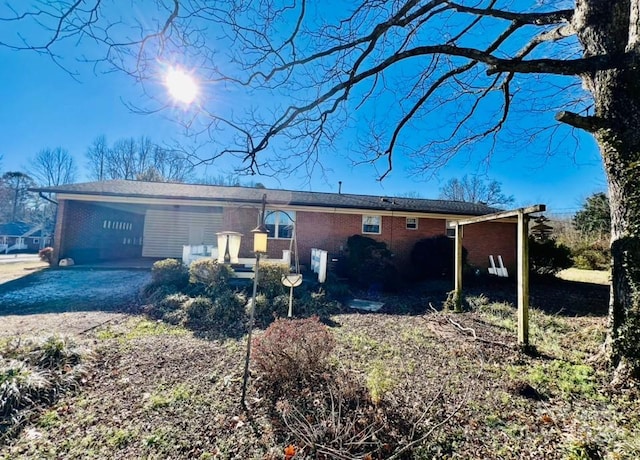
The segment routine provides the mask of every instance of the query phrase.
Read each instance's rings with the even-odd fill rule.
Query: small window
[[[362,233],[375,234],[381,234],[381,224],[382,218],[378,215],[363,215],[362,226]]]
[[[450,237],[451,238],[455,238],[455,230],[456,222],[458,221],[447,220],[446,223],[446,236]]]
[[[417,230],[418,228],[418,218],[411,217],[407,217],[406,220],[406,229],[413,230]]]
[[[33,238],[33,244],[39,244],[40,241],[39,238]]]
[[[266,213],[265,220],[265,225],[268,231],[268,238],[285,239],[291,239],[293,236],[295,217],[295,211],[270,211]]]

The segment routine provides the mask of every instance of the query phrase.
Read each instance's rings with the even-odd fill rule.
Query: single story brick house
[[[408,267],[411,249],[419,239],[444,234],[453,236],[451,223],[460,219],[492,213],[498,210],[481,204],[441,200],[282,190],[274,189],[118,180],[72,184],[35,189],[56,195],[58,206],[54,248],[56,258],[71,257],[78,263],[130,258],[181,258],[183,245],[216,244],[216,232],[233,231],[243,233],[239,257],[253,257],[251,230],[257,226],[263,193],[267,196],[266,222],[269,233],[269,257],[280,258],[283,249],[289,249],[295,223],[297,245],[301,265],[309,264],[312,247],[336,254],[345,249],[347,240],[351,235],[363,235],[386,243],[393,253],[399,270]],[[474,224],[464,228],[463,244],[468,251],[468,262],[484,270],[489,267],[488,255],[501,255],[506,267],[513,270],[516,260],[516,226],[511,219]]]

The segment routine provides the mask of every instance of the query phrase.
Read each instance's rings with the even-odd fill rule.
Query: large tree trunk
[[[585,86],[593,94],[595,105],[594,135],[599,145],[608,179],[611,214],[611,226],[612,282],[610,294],[609,323],[609,333],[605,346],[608,358],[616,370],[616,378],[631,375],[640,376],[640,69],[630,67],[622,67],[616,69],[596,72],[582,77]],[[613,56],[621,56],[626,52],[637,50],[638,42],[638,0],[577,0],[574,24],[587,56],[607,54]]]

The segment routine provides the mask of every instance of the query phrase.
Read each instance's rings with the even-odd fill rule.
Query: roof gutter
[[[59,203],[57,201],[53,200],[48,197],[47,198],[41,190],[39,193],[39,195],[40,197],[45,200],[55,205],[58,205]]]

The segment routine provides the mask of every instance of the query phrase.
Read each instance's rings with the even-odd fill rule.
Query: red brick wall
[[[472,265],[485,270],[489,267],[489,261],[488,256],[493,255],[497,264],[497,256],[501,255],[505,265],[508,269],[510,274],[515,274],[517,254],[517,225],[513,223],[487,222],[479,223],[465,226],[463,230],[463,245],[468,251],[468,262]]]
[[[415,243],[421,239],[444,234],[446,229],[446,219],[419,218],[417,230],[406,229],[406,217],[383,216],[381,234],[362,234],[362,214],[321,213],[297,211],[296,216],[299,258],[302,265],[309,265],[311,248],[318,248],[326,250],[331,254],[337,254],[346,248],[347,239],[353,235],[363,235],[385,243],[394,255],[396,266],[400,269],[410,270],[410,253]],[[485,270],[489,266],[488,255],[502,255],[505,264],[511,271],[515,268],[516,248],[516,224],[495,223],[489,222],[475,224],[465,227],[463,233],[463,245],[468,251],[468,263]],[[224,216],[225,230],[240,231],[243,235],[240,253],[240,257],[252,257],[253,238],[251,231],[257,224],[258,210],[249,208],[225,208]],[[269,257],[277,258],[281,257],[283,249],[289,249],[291,241],[283,239],[269,239],[268,246]]]
[[[346,249],[347,239],[353,235],[363,235],[379,241],[385,242],[390,250],[394,253],[397,267],[402,267],[409,262],[410,253],[414,243],[420,239],[444,233],[445,229],[445,219],[419,219],[418,229],[414,230],[406,229],[406,217],[383,216],[381,234],[362,234],[362,214],[317,213],[297,212],[298,246],[300,253],[301,263],[309,264],[311,248],[315,247],[326,250],[334,254]]]
[[[354,234],[362,235],[362,216],[349,214],[297,212],[298,246],[301,264],[309,264],[311,247],[323,249],[335,254],[346,248],[347,239]],[[478,223],[465,227],[463,235],[463,245],[468,251],[468,263],[485,270],[489,265],[488,255],[501,255],[506,266],[511,270],[515,269],[516,247],[516,224],[494,223]],[[417,230],[406,229],[406,217],[384,216],[382,220],[382,231],[380,235],[363,234],[378,241],[385,242],[394,255],[396,266],[400,269],[410,266],[410,253],[415,243],[420,239],[445,234],[446,219],[419,218]]]
[[[243,234],[239,255],[242,258],[254,256],[253,249],[253,236],[251,231],[257,227],[258,223],[258,209],[253,208],[233,207],[225,207],[223,211],[223,231],[235,231]],[[268,245],[269,257],[275,257],[272,250],[272,245]],[[282,257],[281,253],[277,257]]]

